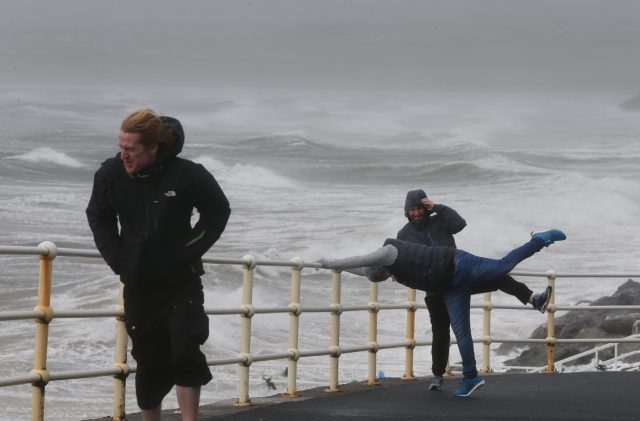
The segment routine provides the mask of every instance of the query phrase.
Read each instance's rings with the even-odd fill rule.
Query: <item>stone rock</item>
[[[627,336],[633,333],[633,326],[636,321],[640,320],[640,313],[634,313],[631,317],[627,317],[623,316],[618,318],[606,319],[601,323],[600,328],[607,333],[613,335],[621,337],[622,336]]]
[[[555,319],[555,334],[557,338],[567,339],[576,338],[617,338],[629,336],[640,329],[640,310],[595,310],[593,311],[571,311]],[[592,306],[616,305],[640,305],[640,283],[629,279],[617,289],[613,295],[599,298],[591,303]],[[527,347],[519,357],[505,361],[504,365],[523,366],[542,366],[546,364],[546,344],[534,344]],[[591,349],[597,345],[591,344],[556,344],[554,351],[554,360],[558,361]],[[546,322],[534,330],[529,338],[544,339],[547,335]],[[504,355],[522,346],[517,344],[502,344],[497,350],[498,354]],[[640,349],[640,344],[619,344],[618,349],[619,354]],[[599,360],[606,360],[614,357],[614,348],[599,352]],[[595,357],[591,354],[572,363],[576,365],[587,364]],[[640,356],[635,356],[626,361],[640,361]]]
[[[631,112],[635,112],[640,111],[640,94],[639,94],[634,97],[618,105],[623,109],[623,110]]]

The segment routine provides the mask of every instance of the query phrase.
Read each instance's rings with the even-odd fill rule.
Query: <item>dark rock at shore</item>
[[[637,331],[640,318],[640,310],[590,310],[588,311],[571,311],[555,319],[555,337],[561,339],[584,338],[616,338],[625,337],[638,332],[634,332],[634,324]],[[589,305],[593,306],[618,305],[640,305],[640,283],[629,279],[617,289],[613,295],[599,298]],[[544,366],[546,362],[546,344],[535,344],[528,347],[519,357],[504,362],[505,366]],[[555,362],[591,349],[602,344],[556,344],[554,352]],[[530,338],[543,339],[547,336],[546,322],[534,330]],[[640,344],[618,344],[618,354],[640,349]],[[500,354],[506,354],[518,348],[519,344],[502,344],[496,351]],[[614,357],[614,349],[610,348],[599,352],[599,360],[606,360]],[[595,356],[591,354],[567,365],[588,364]],[[636,355],[625,361],[640,361],[640,356]]]
[[[623,110],[631,112],[636,112],[640,111],[640,94],[639,94],[634,97],[618,105],[623,109]]]

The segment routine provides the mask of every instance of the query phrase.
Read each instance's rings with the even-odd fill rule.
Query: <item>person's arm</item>
[[[431,211],[437,213],[442,220],[447,230],[450,234],[455,234],[461,231],[466,225],[466,221],[453,209],[449,207],[442,204],[436,204],[429,199],[423,199],[423,204]],[[425,203],[426,200],[429,203]]]
[[[228,200],[213,175],[206,170],[202,165],[197,164],[191,190],[194,205],[199,214],[199,219],[185,240],[183,250],[186,261],[189,263],[201,257],[220,237],[225,228],[231,212]]]
[[[356,275],[363,276],[367,277],[367,272],[366,267],[360,267],[356,268],[352,268],[344,269],[345,272],[348,272]]]
[[[388,244],[374,252],[364,255],[332,260],[328,259],[320,259],[319,262],[325,268],[342,269],[346,270],[356,268],[361,269],[373,266],[389,266],[396,260],[398,252],[395,246]],[[350,272],[362,275],[364,276],[364,273],[358,273],[348,270]]]
[[[111,204],[108,199],[106,180],[97,172],[94,177],[94,181],[91,198],[87,207],[86,212],[87,217],[90,228],[93,234],[96,246],[106,262],[116,274],[120,274],[119,260],[120,254],[120,238],[118,230],[117,214],[116,210]]]

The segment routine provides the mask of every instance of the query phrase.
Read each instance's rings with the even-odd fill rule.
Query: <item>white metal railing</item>
[[[594,367],[599,370],[606,370],[612,363],[614,370],[617,369],[617,366],[620,361],[629,357],[640,354],[640,350],[632,351],[619,355],[618,348],[619,343],[623,343],[627,342],[636,343],[636,339],[640,338],[640,335],[635,334],[619,339],[630,339],[630,341],[607,343],[579,353],[555,362],[555,369],[561,372],[564,371],[564,367],[569,363],[574,362],[582,358],[590,355],[594,355]],[[532,373],[545,371],[546,366],[509,366],[509,368],[523,370]],[[604,361],[600,361],[598,352],[614,348],[614,357]],[[629,365],[632,367],[640,367],[640,363],[636,363]],[[596,342],[590,341],[585,343],[602,343],[600,339]],[[558,343],[568,343],[564,341],[558,340]],[[586,341],[579,341],[583,343]]]
[[[621,355],[618,352],[618,342],[598,346],[590,350],[585,351],[558,361],[556,363],[557,368],[561,370],[565,364],[575,361],[585,356],[594,355],[596,365],[599,361],[599,352],[612,348],[614,348],[614,358],[601,362],[603,366],[613,363],[617,363],[621,358],[625,358],[640,353],[640,351],[629,352]],[[630,335],[624,339],[635,339],[640,338],[640,335]]]
[[[415,341],[415,311],[426,306],[416,304],[416,290],[408,290],[408,302],[400,304],[382,304],[378,302],[378,284],[370,282],[368,303],[364,305],[341,305],[341,273],[332,269],[331,303],[326,306],[313,307],[300,304],[301,275],[304,268],[321,268],[316,264],[306,264],[297,257],[289,261],[258,260],[250,254],[239,259],[203,257],[205,263],[243,266],[242,302],[235,308],[206,308],[206,313],[215,316],[240,315],[240,348],[237,357],[207,360],[209,366],[239,365],[237,405],[251,405],[249,393],[249,374],[252,363],[288,359],[286,397],[297,397],[297,361],[303,357],[329,356],[328,392],[339,391],[339,360],[342,354],[368,352],[367,384],[376,384],[377,352],[382,349],[405,348],[405,360],[404,379],[413,379],[413,353],[416,346],[429,346],[431,341]],[[114,376],[113,420],[125,420],[125,388],[127,376],[135,371],[135,367],[127,363],[127,336],[123,321],[124,313],[121,285],[117,307],[112,310],[55,310],[50,307],[52,263],[57,256],[101,258],[96,250],[57,248],[52,242],[44,242],[35,247],[0,246],[0,254],[40,256],[38,304],[34,310],[0,312],[0,321],[34,319],[36,332],[34,364],[30,374],[0,378],[0,387],[27,384],[32,384],[32,420],[44,420],[45,388],[49,382],[95,377]],[[53,319],[115,317],[116,344],[115,361],[111,368],[57,372],[47,370],[48,325]],[[565,364],[569,360],[554,362],[554,345],[562,343],[602,343],[615,346],[620,343],[640,343],[640,337],[611,338],[557,339],[554,333],[554,317],[557,310],[613,310],[617,309],[640,310],[640,306],[559,306],[555,304],[555,280],[561,277],[604,277],[609,278],[640,277],[640,274],[562,274],[548,271],[544,273],[528,272],[513,272],[518,276],[545,277],[553,289],[547,317],[547,337],[543,339],[516,339],[491,336],[491,312],[495,309],[524,310],[523,306],[493,305],[490,293],[484,294],[484,303],[471,307],[483,309],[483,336],[473,341],[483,344],[482,372],[491,372],[491,343],[543,343],[547,345],[547,359],[544,371],[555,372],[555,364]],[[290,304],[286,307],[256,308],[253,304],[253,274],[257,266],[287,267],[291,272]],[[289,315],[287,349],[276,353],[255,355],[251,353],[252,319],[257,315],[281,313]],[[330,344],[326,348],[305,350],[298,347],[299,316],[304,313],[330,313]],[[340,344],[342,312],[368,311],[369,317],[368,343],[358,346],[345,347]],[[406,333],[404,339],[389,343],[378,343],[378,313],[384,310],[405,310],[407,314]]]

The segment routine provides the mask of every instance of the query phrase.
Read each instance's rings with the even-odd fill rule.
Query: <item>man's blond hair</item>
[[[176,140],[174,134],[169,128],[165,126],[159,115],[151,109],[145,108],[134,112],[127,116],[123,121],[120,130],[127,133],[136,133],[140,134],[140,142],[146,149],[157,143],[160,148],[170,148],[175,144]]]

